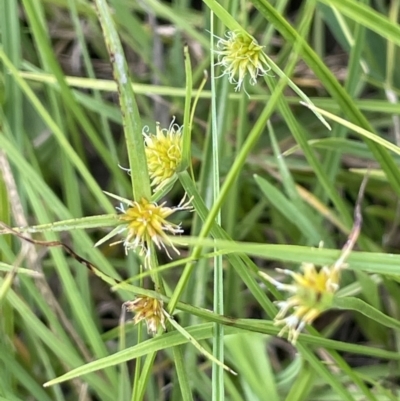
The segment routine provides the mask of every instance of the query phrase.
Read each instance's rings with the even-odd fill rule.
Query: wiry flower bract
[[[310,324],[322,313],[331,307],[334,295],[339,287],[340,270],[325,266],[317,270],[313,263],[303,263],[301,266],[301,273],[293,272],[289,270],[275,269],[293,278],[293,284],[283,284],[276,280],[264,274],[261,275],[266,278],[280,290],[286,291],[293,295],[284,301],[276,302],[280,309],[275,319],[275,324],[284,326],[278,336],[282,336],[288,330],[288,340],[294,344],[297,340],[298,336],[306,324]],[[288,315],[290,309],[294,312]]]
[[[172,121],[168,129],[161,129],[158,122],[156,128],[156,134],[149,133],[149,128],[145,127],[143,130],[143,134],[145,138],[145,151],[147,160],[147,164],[152,186],[155,187],[155,191],[163,188],[168,182],[170,178],[174,175],[182,160],[182,127]]]
[[[261,46],[249,35],[243,31],[230,31],[226,33],[226,39],[219,38],[217,45],[218,50],[215,52],[218,56],[218,63],[215,65],[220,65],[224,68],[222,75],[228,75],[230,83],[236,84],[235,91],[240,90],[246,75],[249,74],[250,78],[250,82],[253,86],[257,81],[257,77],[266,75],[271,68],[263,51],[263,46]]]
[[[146,296],[136,298],[134,301],[129,301],[124,304],[127,310],[131,312],[135,313],[134,319],[134,324],[136,324],[143,320],[145,320],[147,326],[147,330],[149,334],[156,334],[161,326],[162,330],[166,330],[165,321],[165,313],[163,307],[163,302],[157,299]]]
[[[167,246],[172,248],[178,254],[180,253],[173,244],[167,234],[180,234],[184,232],[180,224],[175,224],[168,221],[167,218],[177,211],[187,210],[191,211],[190,200],[186,202],[186,197],[184,197],[177,207],[167,207],[165,202],[159,205],[144,198],[139,201],[132,201],[107,192],[107,194],[121,201],[121,205],[117,209],[122,213],[118,216],[122,223],[122,227],[118,227],[95,245],[98,245],[116,234],[126,233],[125,239],[113,243],[112,245],[119,243],[123,243],[126,253],[130,250],[139,251],[139,254],[145,256],[145,263],[149,262],[150,250],[150,243],[152,242],[156,245],[158,249],[164,249],[169,257]],[[129,206],[127,208],[122,204],[124,203]]]

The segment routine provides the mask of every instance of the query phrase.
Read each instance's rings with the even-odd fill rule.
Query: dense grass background
[[[400,137],[399,0],[306,0],[301,4],[284,0],[218,1],[95,0],[0,0],[1,57],[0,86],[0,220],[11,226],[40,226],[29,230],[38,239],[60,239],[111,277],[132,280],[112,291],[109,277],[99,278],[60,250],[36,247],[4,234],[0,239],[0,400],[223,400],[315,401],[356,400],[399,400],[400,339],[399,252]],[[145,325],[119,324],[122,303],[139,295],[154,294],[149,272],[140,275],[141,261],[133,252],[126,256],[122,246],[92,246],[115,225],[115,201],[101,191],[107,191],[129,199],[151,195],[142,149],[136,152],[145,124],[154,132],[156,122],[167,128],[174,117],[177,124],[185,124],[185,137],[192,153],[173,186],[155,198],[176,207],[186,191],[193,199],[194,212],[175,215],[170,219],[182,223],[191,246],[183,247],[173,263],[160,251],[156,272],[165,289],[165,306],[192,337],[175,330],[153,337],[147,335]],[[277,311],[273,301],[287,297],[259,279],[258,270],[285,281],[273,268],[282,267],[296,271],[303,261],[327,266],[337,258],[351,228],[358,189],[368,166],[371,171],[362,206],[364,221],[356,250],[350,255],[335,305],[301,335],[295,347],[276,335],[280,329],[272,324]],[[246,82],[245,91],[236,92],[225,76],[212,79],[211,69],[216,59],[210,50],[221,36],[240,27],[254,36],[277,67],[253,87]],[[300,104],[300,89],[327,117],[331,131],[308,109]],[[208,350],[239,374],[232,376],[201,353]],[[116,53],[126,58],[126,67],[113,73]],[[208,80],[194,109],[194,99],[207,70]],[[129,71],[134,89],[117,74]],[[42,384],[68,373],[57,384],[44,388]],[[194,122],[189,128],[189,113],[194,110]],[[117,165],[132,169],[131,177]],[[200,341],[203,352],[189,342]],[[15,277],[10,273],[14,265],[19,267]],[[190,57],[183,56],[185,43]],[[316,250],[321,240],[325,249]]]

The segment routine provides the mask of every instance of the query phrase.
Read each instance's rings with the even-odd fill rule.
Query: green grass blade
[[[134,199],[139,200],[143,198],[150,199],[151,195],[149,175],[147,169],[147,164],[142,133],[142,124],[131,83],[130,76],[121,43],[120,41],[112,19],[109,7],[105,0],[96,0],[96,4],[100,21],[113,69],[114,77],[117,83],[126,144],[128,154],[131,173],[131,177]]]

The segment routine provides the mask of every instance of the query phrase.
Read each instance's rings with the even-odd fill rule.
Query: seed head
[[[306,324],[310,324],[322,313],[331,307],[334,295],[339,287],[340,270],[330,268],[326,266],[317,271],[314,264],[304,262],[301,266],[301,273],[293,272],[289,270],[275,269],[293,278],[292,284],[283,284],[261,272],[262,276],[276,286],[278,290],[286,291],[293,295],[284,301],[276,302],[280,309],[275,319],[275,325],[283,325],[281,332],[277,335],[281,336],[288,330],[288,339],[291,343],[295,344],[300,333]],[[288,315],[289,310],[293,310],[292,314]]]
[[[149,334],[156,334],[161,326],[166,331],[165,320],[165,315],[163,307],[163,302],[157,299],[145,296],[136,298],[134,301],[129,301],[125,303],[125,306],[128,311],[135,313],[134,324],[136,324],[143,320],[145,320],[147,326],[147,330]]]
[[[368,178],[368,174],[366,174],[362,182],[360,187],[354,212],[354,223],[347,240],[338,259],[332,265],[323,267],[318,271],[313,263],[303,263],[300,268],[302,273],[293,272],[289,270],[275,269],[291,277],[293,280],[292,284],[284,284],[270,277],[264,273],[259,273],[279,289],[293,294],[288,299],[277,303],[280,309],[274,320],[276,325],[283,325],[282,329],[278,335],[282,335],[288,330],[288,340],[294,344],[305,325],[310,324],[322,313],[332,306],[335,294],[339,287],[340,278],[342,270],[347,267],[346,261],[356,243],[361,230],[362,221],[361,204]],[[292,314],[288,315],[289,310],[293,310]]]
[[[150,250],[149,243],[154,242],[159,249],[164,249],[170,257],[166,246],[172,247],[177,254],[180,254],[169,238],[167,233],[174,235],[183,233],[182,225],[172,223],[167,220],[168,217],[177,211],[184,210],[192,210],[190,204],[191,200],[186,202],[184,197],[178,206],[170,208],[165,206],[166,202],[159,205],[144,198],[139,201],[132,201],[112,195],[130,206],[127,208],[122,204],[117,208],[121,213],[119,217],[123,225],[122,228],[114,232],[114,234],[126,232],[126,239],[113,243],[112,245],[123,242],[126,253],[130,250],[136,251],[139,250],[139,254],[145,256],[145,262],[149,262]]]
[[[161,129],[158,122],[156,126],[156,134],[149,133],[149,129],[147,126],[143,130],[143,134],[145,138],[145,150],[148,169],[151,180],[151,185],[156,188],[153,189],[156,191],[163,188],[168,182],[170,178],[174,175],[182,160],[182,127],[172,121],[168,129]]]
[[[240,90],[246,75],[250,74],[250,82],[253,86],[257,81],[257,77],[266,75],[271,68],[268,64],[267,59],[263,51],[263,46],[260,46],[251,36],[244,32],[240,31],[230,31],[225,34],[227,39],[218,38],[217,46],[218,50],[215,52],[218,56],[218,63],[215,65],[221,65],[224,69],[222,75],[228,75],[230,83],[236,84],[235,91]]]

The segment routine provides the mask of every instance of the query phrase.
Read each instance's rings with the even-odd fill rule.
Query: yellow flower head
[[[156,134],[149,133],[149,128],[145,127],[143,130],[143,134],[145,138],[145,150],[149,174],[151,179],[151,185],[155,187],[155,191],[161,189],[167,184],[169,179],[174,175],[182,160],[182,126],[179,126],[172,121],[168,129],[160,129],[159,123],[157,123],[156,130]]]
[[[332,306],[335,294],[339,287],[341,272],[348,266],[345,262],[355,245],[361,230],[362,220],[361,207],[360,207],[367,181],[368,173],[364,178],[361,184],[354,213],[354,223],[347,240],[338,259],[330,266],[325,266],[318,270],[313,263],[303,263],[300,268],[302,272],[298,273],[288,270],[276,269],[293,278],[292,284],[283,284],[260,271],[260,275],[264,277],[280,290],[287,291],[292,295],[284,301],[280,301],[277,303],[280,309],[274,320],[276,325],[283,325],[282,329],[278,335],[282,335],[288,330],[288,340],[294,344],[305,325],[310,324],[322,313]],[[288,315],[289,310],[293,310],[292,314]]]
[[[185,197],[177,207],[170,208],[165,206],[166,202],[159,205],[143,198],[138,202],[130,202],[128,209],[121,208],[122,213],[120,216],[120,220],[126,223],[126,227],[127,235],[124,244],[126,251],[139,249],[141,254],[149,255],[149,244],[152,240],[160,250],[162,247],[167,253],[170,258],[166,245],[172,247],[177,254],[180,254],[168,237],[167,232],[174,235],[184,232],[179,224],[170,223],[166,219],[175,212],[181,210],[191,210],[190,201],[185,203]]]
[[[125,306],[128,311],[135,313],[134,324],[136,324],[143,320],[145,320],[147,327],[147,331],[153,335],[157,333],[161,326],[166,331],[165,320],[165,316],[163,306],[163,302],[154,298],[144,296],[136,298],[134,301],[125,302]]]
[[[266,278],[280,290],[287,291],[293,295],[284,301],[276,302],[280,309],[275,319],[275,324],[284,326],[278,336],[282,336],[288,330],[288,340],[294,344],[305,325],[310,324],[322,313],[331,307],[334,294],[339,287],[340,269],[333,269],[326,266],[322,268],[318,271],[312,263],[303,263],[301,266],[302,273],[296,273],[289,270],[276,269],[293,278],[292,284],[283,284],[262,273],[262,276]],[[292,314],[288,315],[289,310],[293,310]]]
[[[159,205],[144,198],[139,201],[132,201],[121,197],[107,192],[105,193],[122,202],[117,209],[121,213],[119,217],[121,224],[94,245],[98,246],[117,234],[127,233],[125,239],[112,243],[111,245],[123,243],[126,254],[129,250],[138,251],[140,255],[145,256],[145,265],[149,268],[150,247],[151,241],[160,249],[164,249],[169,257],[167,246],[172,247],[177,254],[180,254],[171,241],[167,234],[173,235],[183,233],[183,230],[180,224],[173,224],[166,219],[175,212],[185,210],[192,211],[191,202],[191,198],[186,203],[186,195],[182,200],[177,207],[165,207],[166,202]],[[124,204],[129,206],[125,208]]]
[[[230,83],[236,84],[236,91],[240,90],[246,75],[249,74],[250,78],[250,82],[253,86],[257,81],[257,77],[266,75],[271,68],[268,64],[265,54],[263,52],[263,46],[258,45],[256,41],[251,36],[244,32],[240,31],[231,31],[226,34],[227,39],[220,38],[217,44],[218,63],[215,65],[221,65],[224,69],[222,75],[228,75]]]

